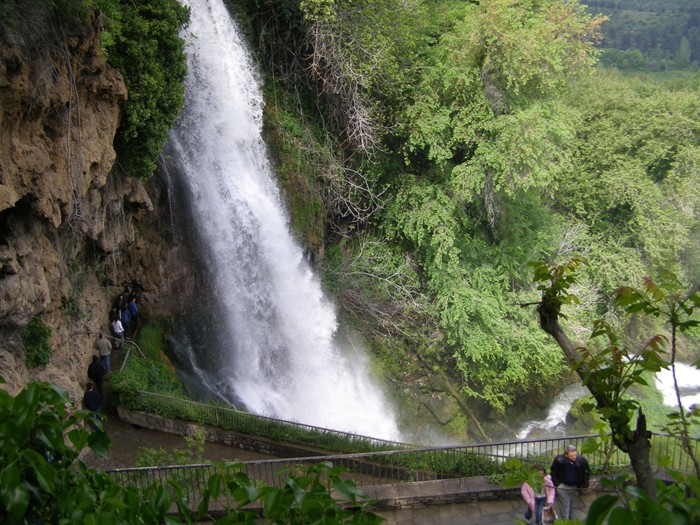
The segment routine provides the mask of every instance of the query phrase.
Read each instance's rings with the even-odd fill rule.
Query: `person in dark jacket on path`
[[[588,489],[590,477],[590,469],[587,461],[584,456],[578,455],[576,447],[572,445],[567,445],[563,454],[555,456],[550,469],[551,480],[556,488],[556,497],[558,509],[558,518],[564,520],[571,520],[572,504],[574,498],[580,490]]]
[[[107,373],[106,369],[98,356],[94,355],[93,354],[91,363],[88,367],[87,373],[89,378],[94,382],[98,392],[102,397],[104,396],[102,386],[104,377]]]
[[[102,399],[99,393],[95,389],[93,384],[89,382],[83,397],[83,403],[84,407],[92,412],[93,423],[102,420],[102,418],[100,414],[101,410]]]
[[[135,294],[131,294],[127,303],[127,307],[131,316],[132,330],[131,329],[132,336],[135,332],[138,324],[138,317],[139,313],[137,301],[137,298]]]
[[[131,315],[128,308],[125,302],[120,309],[120,319],[122,326],[124,330],[124,338],[131,338],[132,334],[132,330]]]

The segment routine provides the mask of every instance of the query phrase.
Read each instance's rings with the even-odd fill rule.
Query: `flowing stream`
[[[566,418],[569,411],[574,402],[579,398],[589,393],[580,383],[574,383],[559,393],[550,405],[547,414],[545,418],[541,420],[532,420],[526,424],[517,432],[516,437],[520,439],[555,437],[567,435]]]
[[[400,439],[395,415],[381,388],[373,380],[364,350],[339,337],[335,309],[323,293],[319,282],[292,235],[261,135],[263,102],[260,79],[239,29],[220,0],[187,0],[192,19],[185,35],[189,70],[186,82],[186,104],[179,121],[169,137],[165,151],[172,185],[182,204],[180,223],[188,224],[207,273],[208,289],[203,289],[196,304],[183,305],[190,335],[182,334],[181,353],[191,377],[211,394],[259,414],[386,439]]]
[[[683,363],[677,362],[675,366],[679,391],[685,411],[692,405],[700,402],[700,373],[696,367]],[[655,384],[657,388],[663,395],[664,405],[673,407],[677,407],[677,401],[672,372],[670,368],[662,370],[655,375]]]
[[[528,421],[516,434],[518,439],[553,437],[563,436],[569,434],[566,424],[566,417],[574,402],[589,393],[580,383],[574,383],[561,392],[552,402],[544,419]],[[676,373],[681,400],[686,411],[694,404],[700,403],[700,374],[695,366],[677,362],[676,367]],[[664,406],[677,408],[677,401],[671,368],[659,371],[655,375],[655,385],[663,397]]]

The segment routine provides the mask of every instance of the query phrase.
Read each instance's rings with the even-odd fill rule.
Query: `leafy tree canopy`
[[[623,245],[638,249],[645,263],[651,267],[662,266],[672,269],[692,241],[690,233],[696,226],[700,202],[699,197],[700,151],[699,147],[700,97],[697,91],[670,91],[655,83],[634,81],[600,71],[593,78],[579,82],[567,100],[568,104],[579,112],[581,122],[578,128],[571,168],[561,179],[557,199],[566,211],[589,224],[592,230]]]
[[[94,0],[95,6],[105,14],[106,32],[103,36],[104,47],[110,62],[124,74],[129,93],[124,116],[115,141],[120,166],[130,175],[147,178],[154,172],[157,159],[167,135],[184,103],[184,81],[186,74],[186,64],[182,41],[178,33],[187,23],[190,11],[176,0],[158,0],[136,3],[125,0]]]

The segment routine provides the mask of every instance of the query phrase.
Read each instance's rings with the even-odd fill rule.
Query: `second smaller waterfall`
[[[562,436],[567,434],[566,429],[566,418],[574,402],[588,392],[579,382],[571,385],[561,392],[552,402],[548,411],[546,418],[542,420],[534,420],[527,423],[517,434],[517,439],[528,439],[533,433],[538,438]]]

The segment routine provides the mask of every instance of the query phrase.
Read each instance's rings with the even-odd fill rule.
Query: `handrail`
[[[350,477],[359,486],[388,484],[404,481],[426,481],[477,476],[505,472],[505,459],[516,457],[527,463],[549,463],[553,455],[563,452],[564,444],[573,444],[581,449],[587,439],[596,438],[595,434],[538,440],[510,441],[459,446],[449,446],[298,458],[249,461],[225,464],[226,468],[235,468],[246,474],[253,482],[260,481],[272,486],[282,487],[289,469],[303,469],[320,462],[329,462],[346,468],[345,476]],[[118,482],[138,486],[158,480],[163,482],[174,481],[182,486],[189,497],[198,497],[206,480],[219,467],[211,464],[112,469],[105,471]],[[679,437],[660,434],[652,434],[652,464],[658,464],[658,460],[672,450],[677,450],[681,453],[673,456],[671,469],[693,472],[692,462],[680,449]],[[600,470],[606,464],[614,470],[629,468],[629,457],[616,448],[611,455],[597,453],[585,454],[592,469]],[[700,440],[693,439],[697,455]]]
[[[137,344],[133,339],[129,338],[118,338],[114,336],[110,333],[106,333],[100,330],[96,331],[92,330],[87,330],[84,332],[74,332],[70,335],[73,336],[81,333],[92,334],[102,334],[102,336],[112,341],[120,341],[125,344],[128,343],[134,346],[138,352],[141,357],[146,360],[145,355]],[[120,370],[125,366],[130,350],[129,349]]]
[[[258,426],[271,425],[288,427],[314,434],[326,436],[333,436],[351,441],[369,442],[375,446],[397,448],[415,447],[415,445],[408,443],[366,436],[350,432],[335,430],[288,420],[281,419],[238,410],[233,408],[217,406],[172,396],[144,391],[137,391],[139,401],[149,400],[164,401],[172,406],[177,404],[196,408],[200,410],[199,414],[209,414],[207,423],[219,426],[224,422],[235,425],[243,419],[260,423]],[[179,416],[187,419],[188,414],[186,413]]]

